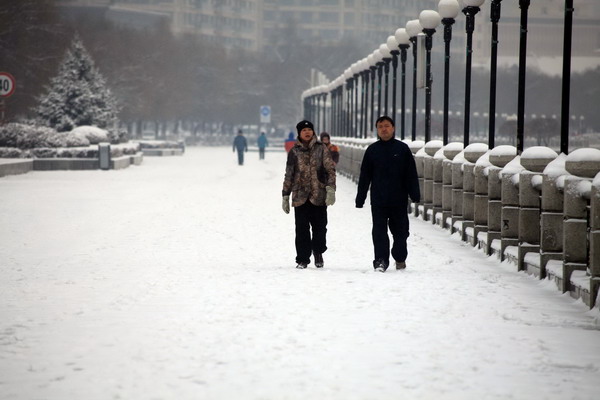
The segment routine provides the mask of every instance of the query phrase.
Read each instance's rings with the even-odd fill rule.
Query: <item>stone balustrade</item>
[[[406,141],[415,157],[422,197],[421,204],[411,204],[410,209],[413,215],[449,230],[452,234],[458,231],[462,240],[480,248],[486,255],[495,255],[499,260],[515,264],[516,268],[537,277],[554,281],[559,289],[581,299],[591,307],[600,306],[599,292],[600,282],[600,149],[577,149],[567,156],[545,147],[527,148],[519,157],[514,146],[499,146],[489,151],[486,144],[476,143],[463,148],[462,143],[451,143],[445,146],[439,141]],[[360,173],[360,166],[365,149],[375,139],[334,138],[334,142],[340,147],[340,161],[337,171],[356,182]]]

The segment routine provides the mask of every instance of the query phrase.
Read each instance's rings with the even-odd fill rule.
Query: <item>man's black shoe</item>
[[[388,263],[383,260],[379,259],[380,260],[376,260],[373,262],[373,266],[375,270],[376,271],[380,272],[384,272],[386,271],[388,267]]]
[[[314,257],[315,263],[316,268],[323,268],[324,266],[324,262],[323,257],[321,253],[314,253]]]

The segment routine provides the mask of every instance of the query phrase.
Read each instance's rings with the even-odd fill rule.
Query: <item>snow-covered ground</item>
[[[324,269],[295,270],[293,214],[285,215],[280,209],[285,153],[267,153],[265,161],[258,161],[258,153],[247,153],[246,166],[239,167],[230,148],[189,148],[183,157],[146,158],[142,166],[116,171],[40,172],[0,178],[0,399],[572,399],[597,399],[600,392],[600,314],[558,292],[551,282],[537,280],[475,250],[447,232],[412,218],[407,271],[372,272],[370,208],[354,209],[355,184],[338,176],[337,203],[329,209],[328,249]]]

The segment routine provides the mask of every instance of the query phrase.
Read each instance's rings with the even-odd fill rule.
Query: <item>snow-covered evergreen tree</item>
[[[58,132],[69,131],[77,126],[88,125],[93,125],[103,128],[112,128],[117,119],[118,109],[116,100],[107,86],[106,81],[95,66],[94,62],[79,38],[75,37],[59,69],[58,75],[52,79],[46,94],[39,99],[39,104],[34,110],[40,123],[47,126],[55,128]]]

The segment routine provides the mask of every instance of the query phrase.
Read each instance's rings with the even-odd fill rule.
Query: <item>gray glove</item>
[[[290,205],[289,200],[290,196],[289,195],[287,196],[283,196],[282,201],[282,207],[283,211],[287,214],[289,214],[290,210]]]
[[[326,195],[325,204],[326,206],[330,206],[334,204],[335,202],[335,190],[333,187],[329,186],[328,186],[324,189],[326,189]]]

